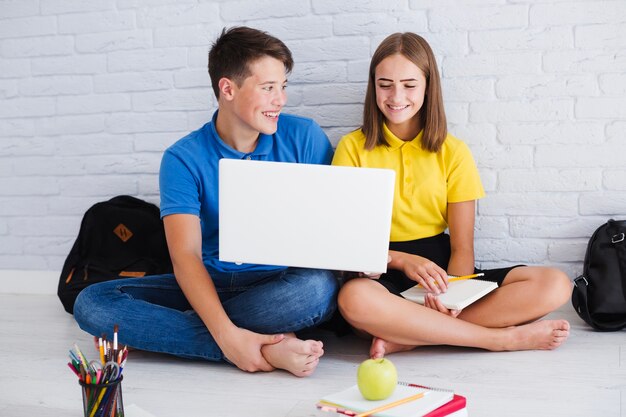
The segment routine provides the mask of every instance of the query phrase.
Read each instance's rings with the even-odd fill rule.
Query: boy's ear
[[[234,81],[225,77],[224,77],[219,80],[218,85],[221,99],[222,98],[229,101],[233,99],[235,87]]]

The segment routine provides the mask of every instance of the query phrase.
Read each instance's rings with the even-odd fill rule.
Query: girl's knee
[[[551,279],[554,289],[553,289],[555,298],[557,298],[557,302],[560,302],[561,305],[568,301],[571,295],[572,291],[572,283],[568,276],[564,272],[560,270],[555,268],[551,268]]]
[[[344,284],[339,292],[338,299],[338,306],[341,312],[344,317],[357,317],[365,313],[366,307],[368,303],[369,296],[367,294],[367,283],[362,279],[353,279]]]
[[[550,312],[560,307],[568,301],[571,295],[572,285],[568,276],[562,271],[556,268],[550,267],[527,267],[529,268],[519,269],[520,275],[517,276],[520,282],[528,283],[524,292],[534,299],[541,311]]]
[[[538,283],[541,287],[541,291],[545,300],[550,304],[551,310],[553,310],[565,304],[570,298],[572,290],[572,283],[568,276],[562,271],[556,268],[552,268],[550,267],[543,270]]]

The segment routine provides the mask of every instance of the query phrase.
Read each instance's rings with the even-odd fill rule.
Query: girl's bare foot
[[[286,370],[299,377],[310,376],[314,371],[319,363],[319,359],[324,353],[322,341],[308,340],[301,340],[292,335],[289,335],[280,342],[272,345],[266,345],[262,347],[261,351],[267,362],[276,368]]]
[[[503,339],[495,338],[494,341],[497,344],[486,347],[488,350],[497,351],[542,350],[550,350],[555,349],[565,342],[569,335],[570,325],[566,320],[543,320],[523,325],[500,329],[491,329],[502,333]],[[370,357],[374,359],[383,357],[387,354],[402,351],[408,351],[420,345],[405,345],[387,341],[378,337],[374,337],[370,349]]]
[[[375,359],[383,358],[386,354],[390,354],[395,352],[411,350],[417,346],[404,345],[387,341],[377,337],[373,337],[370,349],[370,358]]]
[[[566,340],[569,335],[570,325],[566,320],[544,320],[506,329],[509,333],[509,340],[503,345],[501,349],[494,350],[506,350],[510,351],[519,350],[551,350],[557,348]]]

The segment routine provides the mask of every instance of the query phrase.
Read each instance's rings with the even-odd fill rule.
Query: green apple
[[[398,380],[396,367],[390,360],[383,358],[378,359],[370,359],[366,360],[360,364],[357,370],[357,383],[359,390],[365,399],[370,400],[382,400],[387,398],[394,392]]]

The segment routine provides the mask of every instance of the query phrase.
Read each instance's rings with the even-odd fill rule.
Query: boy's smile
[[[241,129],[248,130],[256,136],[260,133],[267,134],[272,134],[276,132],[278,119],[280,113],[287,100],[285,89],[287,82],[284,63],[274,58],[267,56],[259,59],[249,64],[250,76],[245,79],[240,86],[234,86],[234,105],[233,109]]]

